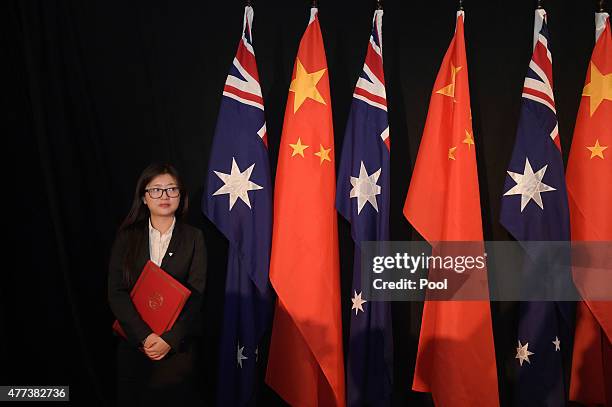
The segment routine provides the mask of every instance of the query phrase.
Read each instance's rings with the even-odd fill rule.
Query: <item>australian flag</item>
[[[383,241],[389,239],[390,169],[390,144],[382,53],[382,9],[374,12],[373,25],[363,69],[356,85],[344,140],[338,176],[336,205],[341,215],[351,223],[352,237],[355,243],[354,267],[351,295],[351,314],[347,369],[347,401],[349,406],[376,405],[390,405],[391,399],[393,369],[392,365],[393,355],[390,303],[370,302],[362,295],[361,274],[361,255],[360,246],[362,241]]]
[[[258,365],[265,362],[262,338],[270,325],[273,301],[268,276],[271,241],[272,211],[272,194],[263,101],[251,35],[253,9],[248,5],[245,10],[242,36],[225,84],[209,161],[206,185],[202,200],[202,211],[229,240],[228,260],[219,361],[218,388],[218,406],[237,406],[256,405],[255,392],[258,380]]]
[[[566,242],[570,240],[569,211],[553,90],[552,57],[545,10],[537,9],[535,15],[533,54],[524,83],[521,112],[514,148],[508,171],[501,204],[501,223],[517,241],[557,241]],[[568,375],[569,369],[564,365],[572,351],[573,307],[570,302],[524,302],[520,303],[518,337],[515,357],[518,371],[515,404],[519,406],[562,406],[567,404]],[[540,256],[534,256],[524,264],[524,275],[548,272]],[[553,275],[548,282],[557,284],[565,276]],[[526,279],[523,284],[530,284],[531,279]]]

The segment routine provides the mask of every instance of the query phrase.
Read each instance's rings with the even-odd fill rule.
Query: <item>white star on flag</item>
[[[554,341],[551,342],[555,345],[555,351],[560,351],[560,341],[558,337],[556,336]]]
[[[507,171],[510,176],[516,183],[516,185],[506,192],[503,196],[516,195],[521,194],[521,213],[531,199],[542,209],[544,209],[541,196],[541,192],[553,191],[557,189],[543,183],[542,181],[548,165],[546,165],[536,172],[535,174],[527,157],[523,174]]]
[[[515,358],[519,359],[520,366],[522,366],[524,360],[525,361],[529,363],[530,363],[529,356],[535,354],[532,352],[528,351],[528,343],[524,344],[526,345],[521,345],[520,339],[518,342],[518,347],[516,348],[517,352]]]
[[[224,185],[212,194],[214,195],[229,194],[229,210],[231,210],[239,197],[250,209],[251,207],[248,191],[264,189],[262,187],[252,182],[249,179],[254,168],[255,164],[253,164],[243,172],[241,172],[236,162],[233,156],[231,170],[230,174],[226,174],[218,171],[213,172],[223,181]]]
[[[248,359],[248,357],[244,356],[243,352],[244,350],[244,346],[240,347],[239,343],[238,342],[237,351],[237,362],[240,368],[243,368],[242,361]]]
[[[381,168],[369,176],[363,162],[361,160],[359,175],[359,177],[350,176],[350,182],[353,187],[350,192],[350,198],[357,198],[358,204],[358,215],[368,201],[372,206],[378,212],[376,196],[381,193],[381,186],[377,185],[376,183],[381,173]]]
[[[359,311],[364,312],[363,305],[363,304],[367,302],[367,301],[361,298],[362,297],[362,293],[361,291],[358,295],[356,291],[354,291],[354,296],[351,300],[353,305],[352,306],[351,310],[355,309],[355,315],[357,315]]]

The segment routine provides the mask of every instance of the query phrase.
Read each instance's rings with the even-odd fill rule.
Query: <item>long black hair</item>
[[[175,215],[177,220],[187,214],[188,208],[188,194],[184,184],[176,168],[169,164],[163,163],[153,163],[146,167],[141,174],[136,184],[131,209],[119,228],[119,233],[125,233],[127,238],[127,249],[123,261],[123,274],[125,281],[129,284],[134,280],[139,271],[136,264],[138,248],[144,243],[143,240],[149,236],[145,232],[145,226],[150,214],[149,209],[142,199],[144,199],[146,186],[156,177],[164,174],[168,174],[174,178],[179,189],[180,193],[180,201]]]

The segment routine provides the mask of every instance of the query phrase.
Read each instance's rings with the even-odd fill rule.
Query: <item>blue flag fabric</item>
[[[550,39],[544,9],[537,9],[535,15],[534,40],[533,54],[524,83],[521,111],[515,143],[502,196],[500,221],[517,241],[570,241],[569,211],[553,90],[552,57],[549,45]],[[563,362],[571,359],[573,324],[573,304],[560,302],[522,302],[519,307],[519,322],[516,355],[518,378],[516,386],[515,406],[562,406],[567,404],[568,377],[569,369]],[[524,266],[523,275],[547,272],[544,260],[534,256]],[[557,283],[570,275],[568,271],[567,276],[557,275],[551,276]]]
[[[260,378],[258,365],[264,363],[262,340],[271,323],[273,300],[271,287],[268,280],[272,222],[272,192],[263,101],[258,76],[251,34],[253,9],[247,5],[245,10],[242,36],[225,84],[210,156],[205,189],[202,199],[202,211],[229,240],[228,260],[219,361],[217,403],[221,406],[244,406],[256,404],[256,388]]]
[[[347,404],[351,406],[374,405],[386,406],[391,404],[393,370],[392,365],[393,353],[390,303],[383,302],[370,302],[363,296],[361,286],[361,241],[389,240],[390,168],[390,144],[382,53],[382,9],[374,13],[372,33],[369,42],[363,70],[357,82],[344,139],[338,175],[336,205],[340,214],[350,222],[355,248],[351,302],[352,302],[347,367]]]

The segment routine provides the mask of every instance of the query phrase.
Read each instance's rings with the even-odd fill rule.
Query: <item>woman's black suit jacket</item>
[[[170,331],[165,332],[160,336],[172,347],[171,351],[179,351],[188,337],[202,334],[201,305],[206,279],[206,251],[202,232],[198,229],[181,222],[177,218],[168,248],[162,260],[161,268],[191,290],[191,295]],[[130,292],[140,272],[150,257],[149,248],[149,233],[148,220],[135,224],[133,228],[119,233],[112,248],[109,265],[108,284],[108,300],[112,311],[118,320],[126,335],[128,342],[136,347],[140,346],[142,342],[152,331],[138,314],[130,298]],[[137,274],[128,285],[123,276],[123,268],[124,260],[128,247],[128,236],[133,237]]]

